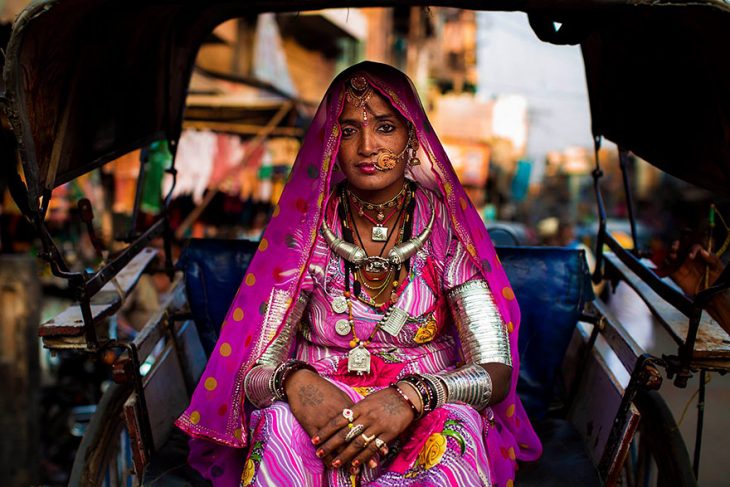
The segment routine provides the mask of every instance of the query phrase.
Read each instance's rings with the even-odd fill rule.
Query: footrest
[[[521,463],[516,476],[515,485],[523,486],[548,487],[563,487],[567,485],[573,485],[585,487],[602,486],[597,470],[594,466],[586,450],[581,436],[572,424],[568,420],[549,418],[533,424],[543,444],[543,454],[537,462]]]

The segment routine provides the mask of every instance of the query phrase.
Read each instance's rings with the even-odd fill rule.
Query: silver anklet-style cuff
[[[287,360],[290,356],[293,343],[296,336],[298,327],[307,305],[309,298],[309,294],[301,294],[290,313],[286,323],[279,334],[263,353],[256,364],[263,364],[275,366]]]
[[[436,375],[445,386],[447,392],[446,397],[446,401],[450,403],[463,403],[471,405],[477,410],[483,409],[489,404],[492,394],[492,380],[490,375],[481,365],[471,364],[462,367],[452,371],[440,373]]]
[[[447,295],[452,314],[455,321],[465,362],[471,364],[501,363],[512,367],[509,339],[502,319],[487,283],[482,280],[471,280],[450,290]]]

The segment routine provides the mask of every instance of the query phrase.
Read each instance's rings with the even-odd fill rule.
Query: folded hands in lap
[[[377,466],[376,454],[387,454],[387,445],[405,431],[414,420],[414,413],[393,388],[385,388],[369,395],[354,405],[346,394],[328,381],[309,371],[304,370],[295,373],[287,382],[286,387],[287,396],[292,413],[312,439],[317,449],[317,456],[322,459],[326,467],[333,468],[349,467],[352,473],[356,473],[363,466],[367,464],[372,468]],[[346,409],[352,410],[352,420],[348,420],[342,412]]]

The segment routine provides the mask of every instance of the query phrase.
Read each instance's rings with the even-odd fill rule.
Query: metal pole
[[[633,204],[633,200],[628,173],[628,166],[629,156],[628,151],[620,148],[619,151],[619,158],[622,175],[626,201],[631,233],[633,244],[633,250],[636,255],[638,255],[638,244],[636,232],[636,225]]]
[[[694,474],[696,479],[699,480],[699,468],[700,462],[704,415],[706,382],[706,370],[702,369],[700,372],[699,380],[700,380],[698,401],[697,406],[697,422],[695,444],[693,466]]]
[[[603,173],[600,167],[599,153],[601,146],[601,136],[594,136],[595,169],[592,173],[593,181],[599,219],[599,224],[598,233],[596,239],[596,249],[595,254],[596,260],[595,269],[592,278],[594,283],[599,283],[603,277],[603,248],[605,237],[607,220],[604,202],[600,188],[600,179]]]

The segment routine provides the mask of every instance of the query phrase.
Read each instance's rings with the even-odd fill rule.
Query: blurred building
[[[583,63],[579,46],[556,46],[540,41],[532,31],[524,13],[476,12],[476,22],[478,35],[477,46],[478,94],[488,99],[495,99],[504,95],[520,95],[526,99],[528,110],[528,136],[525,156],[534,161],[541,163],[550,151],[562,151],[571,146],[592,147],[590,112]]]

